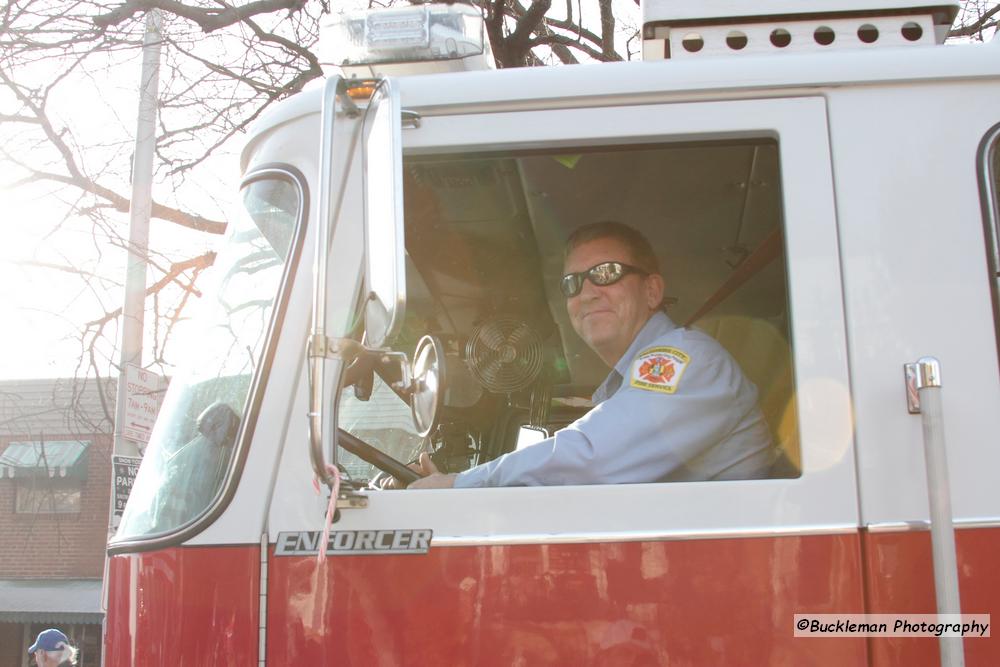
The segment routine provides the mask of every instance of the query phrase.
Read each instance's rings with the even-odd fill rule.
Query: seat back
[[[773,439],[780,447],[782,456],[772,469],[772,477],[795,477],[800,474],[801,466],[793,374],[791,362],[791,350],[788,340],[779,328],[766,319],[724,315],[700,320],[696,326],[715,338],[736,360],[745,374],[758,388],[760,407],[769,426]]]

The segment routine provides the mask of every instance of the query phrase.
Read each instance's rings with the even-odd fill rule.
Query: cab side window
[[[446,389],[439,427],[419,446],[403,426],[406,407],[387,391],[366,404],[346,391],[342,411],[372,439],[393,440],[388,452],[406,461],[421,447],[432,452],[439,469],[456,472],[533,443],[573,422],[593,407],[592,396],[610,370],[574,331],[560,287],[567,238],[581,225],[608,220],[626,223],[648,239],[660,263],[666,286],[663,310],[677,326],[699,329],[719,341],[758,389],[758,403],[781,455],[770,476],[795,477],[801,471],[783,228],[782,193],[778,143],[772,139],[408,157],[404,163],[407,266],[407,316],[398,349],[410,349],[427,332],[441,338],[446,352]],[[370,473],[360,461],[344,462],[357,477]]]

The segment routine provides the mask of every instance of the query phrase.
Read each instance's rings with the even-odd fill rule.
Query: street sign
[[[121,430],[125,438],[142,443],[149,443],[150,434],[158,412],[162,393],[162,378],[156,374],[142,369],[134,364],[126,364],[126,401],[124,417],[124,424]]]
[[[134,457],[114,455],[113,460],[114,486],[113,509],[113,523],[116,528],[121,517],[135,479],[142,457]]]

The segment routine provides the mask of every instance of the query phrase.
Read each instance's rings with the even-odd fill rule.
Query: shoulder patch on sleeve
[[[630,386],[645,390],[661,392],[670,394],[675,393],[679,386],[683,374],[690,361],[690,356],[675,347],[652,347],[643,351],[633,360],[630,375]]]

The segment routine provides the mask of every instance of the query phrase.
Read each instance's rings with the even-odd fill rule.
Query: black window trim
[[[987,131],[980,144],[977,153],[977,173],[983,217],[985,247],[987,267],[990,278],[990,288],[998,362],[998,373],[1000,373],[1000,191],[995,186],[995,180],[1000,174],[993,174],[992,161],[993,152],[1000,149],[1000,122]]]

